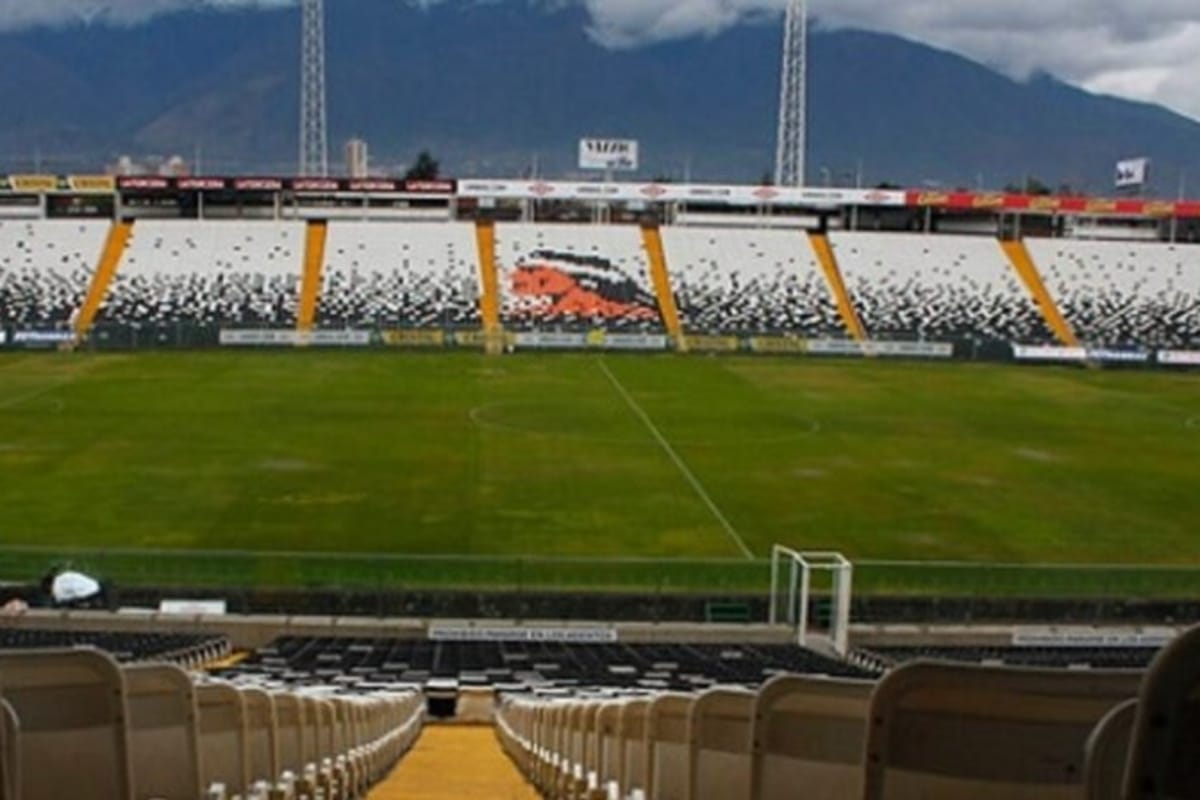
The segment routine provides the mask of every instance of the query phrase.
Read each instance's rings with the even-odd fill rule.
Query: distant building
[[[190,167],[188,163],[182,156],[176,155],[168,157],[156,156],[145,156],[137,159],[128,155],[123,155],[107,168],[107,173],[118,176],[147,176],[151,175],[169,177],[185,177],[190,175]]]
[[[369,150],[367,142],[357,137],[348,141],[345,146],[345,152],[348,176],[355,179],[361,179],[369,177]]]

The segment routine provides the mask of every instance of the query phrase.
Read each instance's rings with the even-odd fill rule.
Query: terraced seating
[[[293,326],[296,322],[301,280],[300,272],[305,246],[305,231],[303,223],[243,222],[197,222],[148,220],[137,223],[120,266],[96,322],[152,328],[182,324],[257,327]]]
[[[1200,347],[1200,270],[1189,247],[1121,242],[1087,242],[1056,240],[1029,240],[1029,248],[1064,316],[1084,343],[1095,347],[1192,348]]]
[[[852,300],[871,338],[911,340],[947,340],[972,339],[982,343],[1051,343],[1055,341],[1033,299],[1009,263],[997,241],[989,237],[838,232],[830,238]]]
[[[509,223],[496,226],[496,252],[500,294],[501,322],[510,330],[587,330],[595,328],[626,332],[663,332],[664,325],[650,277],[648,259],[637,228],[626,226],[611,226]]]
[[[481,322],[480,301],[480,278],[474,228],[468,224],[420,223],[393,225],[374,223],[332,222],[329,227],[323,282],[317,313],[317,324],[327,327],[432,327],[441,328],[478,327]]]
[[[1044,670],[919,662],[896,669],[878,682],[801,676],[779,676],[757,690],[718,688],[696,693],[585,689],[556,695],[533,692],[507,695],[497,711],[496,736],[517,767],[551,799],[646,797],[650,800],[762,800],[876,798],[1062,800],[1081,797],[1111,797],[1112,760],[1125,761],[1129,705],[1142,680],[1141,672],[1106,670]],[[1148,797],[1193,797],[1186,792]]]
[[[793,231],[714,231],[669,227],[663,230],[664,245],[684,331],[726,335],[782,334],[840,338],[847,336],[834,299],[806,236]]]
[[[0,221],[0,328],[8,325],[39,330],[64,328],[70,323],[83,304],[89,288],[93,271],[100,256],[110,225],[103,221]]]
[[[979,647],[941,646],[918,646],[914,647],[875,647],[857,651],[862,664],[873,664],[882,670],[921,658],[956,662],[1049,668],[1085,667],[1116,669],[1146,669],[1159,651],[1157,647],[1032,647],[1010,646]]]
[[[1,628],[0,633],[0,651],[9,650],[49,649],[88,646],[107,652],[116,660],[123,663],[152,660],[174,663],[184,667],[197,667],[227,656],[231,650],[228,637],[185,634],[138,633],[103,631],[71,631],[17,628]]]
[[[95,648],[65,650],[2,651],[0,659],[0,797],[34,800],[69,797],[180,800],[241,797],[247,800],[348,800],[362,797],[414,743],[424,720],[424,703],[415,692],[340,693],[336,691],[274,694],[221,682],[197,682],[177,667],[166,665],[121,665]],[[299,746],[295,761],[279,757],[292,733]],[[298,715],[288,718],[286,708],[300,709]],[[291,718],[295,730],[284,729]]]
[[[758,685],[780,673],[823,674],[852,677],[870,674],[856,667],[792,645],[480,643],[444,642],[410,639],[281,638],[224,674],[229,677],[248,674],[287,685],[335,683],[342,685],[402,684],[421,688],[434,680],[452,682],[452,686],[484,686],[506,691],[535,687],[618,687],[665,691],[695,691],[717,685]]]

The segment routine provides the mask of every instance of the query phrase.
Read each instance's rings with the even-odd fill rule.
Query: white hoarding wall
[[[371,344],[371,333],[367,331],[345,331],[339,330],[306,332],[294,330],[272,329],[246,330],[222,330],[219,335],[219,341],[222,346],[262,347],[311,346],[334,347],[364,347]]]
[[[1073,347],[1013,345],[1014,357],[1019,361],[1062,362],[1075,363],[1090,361],[1097,362],[1139,364],[1149,363],[1153,354],[1143,351]]]
[[[605,643],[613,643],[619,639],[616,629],[606,627],[554,628],[550,627],[466,626],[436,625],[429,628],[428,637],[431,641],[499,642]]]
[[[859,342],[848,340],[810,340],[807,344],[807,353],[821,355],[866,356],[912,358],[925,358],[948,359],[954,355],[954,345],[947,343],[891,341],[875,341]]]
[[[480,199],[567,200],[613,202],[649,202],[738,205],[745,206],[785,206],[831,208],[852,205],[903,207],[908,203],[905,191],[863,189],[789,188],[782,187],[697,184],[563,182],[475,180],[464,180],[459,183],[459,196]]]
[[[1200,366],[1200,351],[1160,351],[1157,357],[1158,363],[1171,366]]]

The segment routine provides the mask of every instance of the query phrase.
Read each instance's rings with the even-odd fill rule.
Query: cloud
[[[974,58],[1020,79],[1040,70],[1093,90],[1166,105],[1200,119],[1200,83],[1193,77],[1200,73],[1200,3],[1192,0],[1013,0],[997,4],[972,0],[810,0],[810,12],[824,27],[852,27],[899,34]],[[592,37],[609,47],[628,47],[686,36],[712,35],[728,27],[783,12],[787,0],[582,0],[592,16]]]
[[[1160,103],[1200,119],[1200,10],[1200,1],[1187,0],[1010,0],[1000,3],[965,0],[810,0],[810,12],[826,27],[853,27],[899,34],[974,58],[1020,79],[1040,70],[1095,91]],[[486,0],[493,2],[521,2],[551,6],[578,3],[590,12],[589,34],[598,42],[611,48],[625,48],[692,36],[712,36],[731,27],[766,18],[777,19],[788,0]],[[0,30],[76,22],[134,24],[164,13],[203,8],[267,8],[293,5],[297,0],[0,0]],[[481,0],[395,0],[424,6],[436,2],[485,2]],[[348,0],[326,0],[331,13]]]
[[[49,25],[74,24],[107,24],[128,25],[137,24],[166,13],[199,9],[268,8],[292,5],[296,0],[0,0],[0,30],[10,30]]]

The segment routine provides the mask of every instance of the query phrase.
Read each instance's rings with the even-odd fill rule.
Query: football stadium
[[[608,160],[603,180],[332,177],[310,149],[328,147],[305,83],[299,177],[160,175],[7,175],[0,188],[0,800],[330,800],[455,797],[644,800],[1200,798],[1200,545],[1195,536],[1200,500],[1200,201],[931,189],[805,187],[802,68],[785,56],[778,180],[762,185],[620,180],[631,142],[582,142]],[[784,56],[804,38],[804,3],[790,4]],[[322,2],[303,2],[306,44],[321,31]]]

